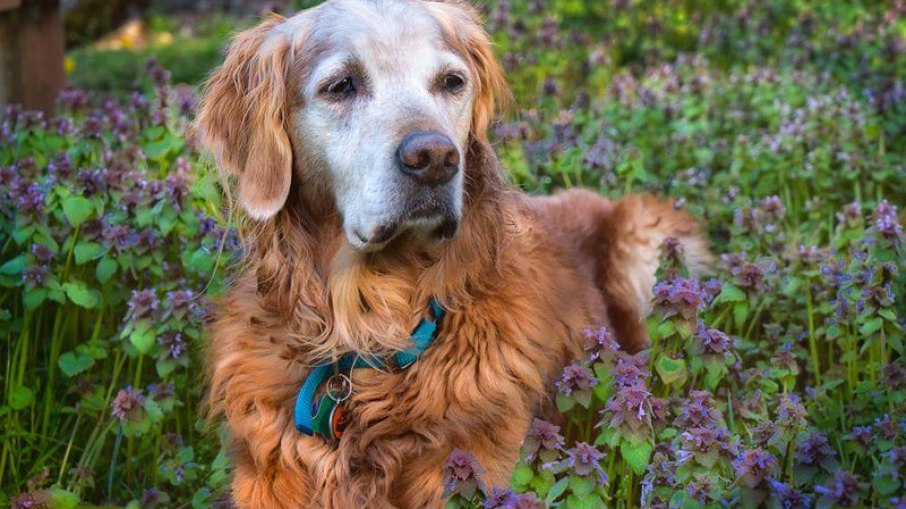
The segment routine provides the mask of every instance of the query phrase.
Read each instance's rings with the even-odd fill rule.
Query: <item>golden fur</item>
[[[472,132],[467,156],[464,216],[457,236],[441,244],[423,247],[404,234],[378,253],[357,252],[345,242],[337,215],[328,204],[312,202],[302,171],[295,167],[284,125],[287,121],[286,74],[305,57],[280,47],[263,61],[259,49],[271,20],[237,37],[222,69],[211,78],[199,120],[204,138],[225,171],[239,175],[239,201],[248,209],[267,208],[275,192],[289,196],[273,218],[250,223],[243,231],[248,244],[246,266],[219,305],[207,350],[211,409],[226,420],[233,445],[234,478],[231,497],[240,508],[367,507],[441,507],[441,466],[453,447],[473,452],[487,471],[488,484],[506,485],[530,420],[550,402],[552,383],[566,364],[581,354],[585,328],[612,324],[625,347],[636,350],[647,340],[640,320],[650,292],[658,246],[666,235],[681,238],[693,263],[708,256],[692,218],[647,196],[633,196],[613,203],[589,191],[571,190],[546,198],[527,197],[505,184],[485,133],[506,88],[487,39],[472,9],[458,3],[433,4],[451,47],[466,58],[480,79],[472,116]],[[302,435],[292,426],[295,394],[311,365],[351,352],[388,354],[407,346],[408,336],[433,295],[448,309],[437,338],[428,351],[405,372],[358,369],[353,375],[355,391],[350,404],[351,424],[337,444]]]

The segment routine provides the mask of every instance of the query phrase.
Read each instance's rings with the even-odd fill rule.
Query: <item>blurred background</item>
[[[534,427],[511,487],[536,494],[550,507],[887,507],[906,508],[906,366],[904,354],[906,142],[906,0],[477,0],[516,99],[490,134],[512,184],[535,194],[581,185],[611,197],[642,190],[661,194],[702,220],[719,260],[713,280],[694,281],[684,272],[681,253],[664,251],[651,333],[658,346],[650,358],[595,350],[611,344],[602,332],[590,358],[576,364],[552,390],[567,425]],[[191,128],[202,81],[221,61],[230,36],[273,12],[291,14],[318,1],[153,0],[0,0],[0,404],[0,507],[66,509],[77,507],[224,507],[230,473],[228,440],[204,418],[204,326],[208,302],[222,292],[242,252],[214,165],[199,149]],[[449,507],[499,507],[480,499]],[[622,366],[619,387],[607,361]]]

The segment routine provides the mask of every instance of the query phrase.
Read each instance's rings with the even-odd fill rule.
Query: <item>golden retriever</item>
[[[590,191],[570,190],[551,197],[527,197],[507,184],[485,134],[507,86],[475,9],[459,1],[399,0],[333,0],[287,19],[275,17],[235,37],[224,63],[209,79],[198,122],[202,139],[225,174],[237,176],[235,198],[245,213],[246,264],[219,305],[207,353],[212,411],[225,417],[233,445],[234,476],[231,495],[238,508],[369,507],[442,507],[441,467],[454,447],[473,452],[486,470],[488,484],[506,485],[531,419],[551,400],[552,380],[583,351],[585,327],[610,324],[626,349],[637,350],[647,341],[641,318],[653,285],[659,247],[665,236],[680,238],[692,266],[708,257],[695,222],[685,214],[648,196],[631,196],[613,203]],[[387,357],[408,347],[412,330],[433,298],[447,310],[434,342],[409,369],[355,369],[348,426],[339,441],[302,434],[294,428],[293,410],[298,388],[313,366],[348,353]]]

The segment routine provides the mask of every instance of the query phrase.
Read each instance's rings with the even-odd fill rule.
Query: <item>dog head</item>
[[[273,18],[235,37],[222,67],[211,76],[198,120],[204,145],[212,151],[222,171],[238,175],[237,200],[251,218],[266,221],[285,207],[291,188],[297,188],[309,207],[339,214],[346,239],[356,250],[377,251],[405,231],[421,242],[434,242],[454,235],[463,213],[467,152],[471,143],[486,143],[486,131],[506,86],[487,37],[474,10],[463,3],[420,0],[333,0],[288,19]]]

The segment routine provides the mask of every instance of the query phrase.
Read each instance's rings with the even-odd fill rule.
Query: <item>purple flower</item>
[[[517,503],[516,496],[511,489],[503,488],[493,487],[486,499],[484,505],[484,509],[516,509]]]
[[[161,384],[148,384],[148,397],[155,401],[159,401],[170,398],[175,397],[175,385],[172,383],[165,383]]]
[[[812,497],[806,495],[792,487],[780,481],[773,479],[769,479],[769,483],[772,491],[774,499],[778,502],[779,506],[784,509],[795,509],[811,507]]]
[[[150,228],[143,230],[136,235],[134,239],[134,244],[137,252],[142,254],[146,253],[150,253],[156,250],[160,245],[160,239],[156,231]]]
[[[680,429],[688,428],[707,427],[716,427],[721,419],[721,415],[714,402],[712,395],[706,391],[690,391],[689,397],[682,406],[674,422],[675,426]]]
[[[176,360],[180,359],[187,350],[187,346],[183,338],[182,334],[176,331],[169,331],[158,336],[157,341],[161,351],[165,356],[165,358],[170,358]]]
[[[641,493],[642,507],[650,507],[657,503],[666,501],[661,500],[656,490],[659,486],[669,488],[672,492],[676,487],[676,470],[674,454],[669,444],[664,443],[657,446],[652,454],[644,477],[641,483],[642,488]]]
[[[858,202],[852,202],[852,203],[845,205],[842,211],[836,214],[837,220],[848,227],[852,228],[857,226],[862,219],[861,206]]]
[[[45,206],[45,192],[35,183],[24,185],[24,181],[22,181],[23,186],[12,190],[10,197],[14,199],[16,203],[16,209],[17,215],[32,219],[37,219],[43,217]]]
[[[740,483],[750,489],[754,489],[760,485],[768,478],[778,471],[778,464],[775,457],[762,449],[753,449],[745,451],[733,461],[733,468]]]
[[[832,480],[827,485],[818,485],[814,487],[814,492],[820,496],[817,501],[818,507],[861,507],[861,491],[865,490],[865,485],[859,481],[858,477],[848,472],[842,470],[837,472]]]
[[[559,473],[569,469],[573,474],[585,477],[594,476],[599,486],[606,486],[609,482],[608,478],[601,465],[604,454],[595,447],[583,442],[577,442],[575,446],[566,452],[567,456],[564,460],[547,464],[543,467],[555,473]]]
[[[184,439],[182,435],[175,433],[167,433],[163,435],[161,447],[165,454],[172,454],[184,446]]]
[[[731,457],[736,455],[736,447],[729,432],[721,428],[696,427],[688,429],[680,435],[681,449],[677,455],[679,465],[694,457],[701,465],[710,466],[716,458],[715,454],[724,453]]]
[[[883,368],[883,383],[892,389],[899,389],[906,386],[906,369],[899,360],[893,360]]]
[[[899,433],[899,429],[896,424],[891,418],[889,414],[885,414],[882,418],[875,418],[875,427],[880,435],[885,439],[890,440],[894,440]]]
[[[710,474],[701,473],[694,475],[693,479],[688,482],[685,488],[686,494],[703,506],[716,501],[715,493],[717,490],[717,482]]]
[[[754,443],[763,446],[768,445],[776,434],[776,426],[773,421],[768,420],[764,420],[751,429],[751,435]]]
[[[137,91],[130,96],[129,105],[135,112],[140,113],[147,113],[150,107],[150,103],[146,96],[141,93]]]
[[[575,392],[577,397],[581,394],[589,394],[590,389],[597,384],[597,380],[590,369],[577,363],[575,363],[566,367],[563,371],[561,380],[557,381],[555,385],[560,392],[568,396]]]
[[[881,201],[876,208],[873,215],[873,223],[871,231],[881,237],[894,243],[898,243],[903,234],[903,228],[898,219],[897,214],[897,207],[890,204],[886,199]]]
[[[725,334],[719,330],[707,327],[702,322],[695,337],[697,341],[694,344],[695,353],[716,355],[723,356],[729,353],[732,346],[732,340]]]
[[[152,318],[155,311],[157,310],[159,303],[155,289],[147,289],[145,290],[133,290],[131,298],[128,305],[129,310],[125,319],[128,321],[135,321],[148,318]]]
[[[720,294],[723,288],[723,284],[718,279],[714,278],[710,278],[702,284],[702,292],[705,297],[707,303],[709,303]]]
[[[163,184],[162,196],[175,210],[182,210],[185,204],[185,201],[189,193],[188,184],[188,180],[183,171],[168,175]]]
[[[886,454],[887,458],[893,466],[899,470],[906,468],[906,446],[899,446],[893,448]]]
[[[89,116],[83,123],[81,133],[84,138],[89,139],[100,139],[103,133],[103,123],[101,119],[95,116]]]
[[[647,362],[642,356],[637,355],[635,356],[621,355],[616,359],[612,369],[613,384],[618,388],[632,386],[640,384],[644,385],[649,374],[646,368]]]
[[[765,290],[764,271],[759,267],[752,263],[745,263],[734,272],[734,282],[741,288],[745,290],[751,295],[756,295],[761,293]]]
[[[177,95],[177,102],[181,115],[188,115],[195,111],[197,100],[194,88],[190,86],[181,86],[176,89]]]
[[[533,493],[525,493],[516,495],[516,502],[515,509],[543,509],[545,506],[543,502]]]
[[[168,85],[170,80],[170,72],[160,65],[156,58],[152,57],[146,61],[145,68],[146,71],[154,83],[158,87],[164,87]]]
[[[798,254],[797,254],[799,262],[804,265],[816,265],[826,260],[827,254],[816,246],[812,245],[808,246],[800,245],[798,249]]]
[[[122,422],[134,420],[140,416],[143,410],[143,406],[145,399],[140,389],[135,389],[131,386],[127,386],[119,391],[111,405],[111,415]]]
[[[687,320],[694,319],[699,311],[704,307],[704,299],[696,281],[692,279],[679,277],[672,281],[658,283],[653,287],[655,308],[666,318],[678,315]]]
[[[523,450],[523,456],[526,461],[533,461],[537,453],[542,462],[543,461],[552,461],[557,455],[564,445],[564,439],[559,433],[560,428],[552,423],[536,418],[531,425],[529,431],[522,444]]]
[[[608,401],[601,413],[610,416],[609,422],[605,417],[598,426],[608,426],[622,429],[630,434],[643,437],[647,437],[651,427],[651,402],[653,397],[644,384],[640,383],[635,385],[621,387]]]
[[[849,440],[852,440],[859,443],[866,448],[872,443],[873,439],[872,426],[854,426],[853,431],[845,437]]]
[[[472,499],[478,491],[484,491],[484,485],[480,478],[485,472],[473,455],[459,449],[454,449],[443,466],[443,475],[444,497],[458,495],[468,500]]]
[[[72,113],[77,113],[85,110],[90,104],[90,94],[80,89],[73,87],[68,87],[60,93],[57,99],[58,103],[62,108],[67,109]]]
[[[553,77],[549,77],[544,80],[542,87],[542,93],[547,96],[556,96],[559,92],[559,88],[554,78]]]
[[[43,509],[47,507],[42,497],[36,497],[34,494],[26,492],[14,497],[10,499],[11,504],[10,509]]]
[[[820,467],[830,472],[836,468],[837,464],[836,459],[837,453],[829,444],[827,437],[823,434],[819,432],[812,432],[801,441],[794,455],[794,458],[798,464],[815,467]]]
[[[776,368],[786,370],[795,375],[799,373],[799,367],[791,344],[787,343],[775,353],[772,362]]]
[[[41,263],[45,264],[49,262],[53,259],[54,255],[52,251],[46,246],[42,244],[33,244],[31,251],[34,257]]]
[[[769,218],[775,222],[780,221],[785,217],[786,210],[780,198],[776,196],[770,196],[764,199],[761,204],[761,211]]]
[[[22,281],[28,286],[34,288],[44,288],[50,277],[50,271],[48,266],[43,264],[39,265],[34,265],[26,268],[22,274]]]
[[[165,493],[153,487],[145,490],[144,491],[139,501],[140,507],[144,509],[151,509],[163,505],[170,501],[169,496]]]
[[[807,412],[804,406],[800,403],[798,398],[795,394],[789,393],[785,393],[780,396],[777,406],[777,415],[775,422],[777,428],[789,438],[806,428],[807,424]]]
[[[102,233],[103,243],[110,249],[114,249],[118,254],[126,251],[132,247],[136,241],[136,236],[130,232],[128,228],[122,225],[117,225],[105,224]]]
[[[604,326],[595,331],[591,330],[585,330],[585,334],[589,341],[586,345],[586,352],[589,352],[589,361],[602,361],[607,362],[613,359],[620,351],[620,347],[613,334],[608,327]]]

